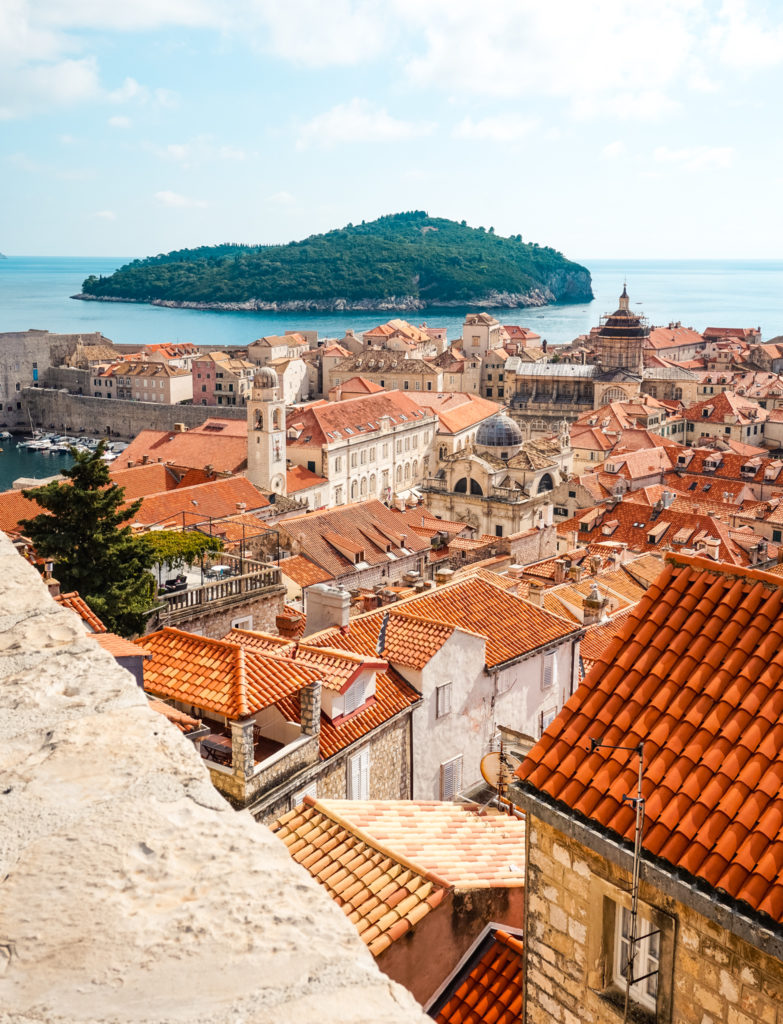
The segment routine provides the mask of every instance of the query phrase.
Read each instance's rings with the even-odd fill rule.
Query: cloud
[[[783,25],[771,23],[763,14],[755,18],[749,13],[747,0],[723,0],[718,17],[707,36],[707,48],[713,51],[722,63],[735,69],[746,72],[752,69],[775,66],[783,61]],[[774,11],[775,5],[770,5]]]
[[[191,198],[169,190],[155,192],[154,198],[163,206],[177,208],[204,208],[208,205],[205,201]]]
[[[109,117],[107,121],[108,125],[112,127],[123,128],[130,126],[131,122],[130,118],[122,115],[116,115]]]
[[[671,149],[665,146],[661,146],[654,149],[653,156],[655,162],[679,166],[688,171],[696,171],[711,167],[724,168],[731,166],[735,153],[733,147],[720,147],[700,146],[677,149]]]
[[[115,221],[117,218],[117,214],[113,211],[108,209],[95,212],[92,216],[97,219],[101,219],[107,221]]]
[[[267,197],[267,202],[278,205],[284,206],[293,204],[295,201],[295,197],[290,193],[284,190],[283,191],[279,191]]]
[[[430,134],[435,126],[430,122],[416,122],[400,120],[393,117],[383,108],[377,108],[365,99],[355,98],[346,103],[338,104],[328,111],[315,117],[301,128],[296,145],[300,150],[315,146],[329,148],[341,143],[368,143],[405,141]]]
[[[621,140],[617,140],[604,146],[601,151],[601,155],[604,159],[615,160],[625,155],[626,151],[626,146]]]
[[[161,159],[175,162],[181,164],[185,169],[207,162],[219,160],[228,161],[242,161],[247,157],[244,150],[236,147],[216,143],[211,135],[203,134],[183,143],[172,143],[161,146],[149,143],[145,143],[143,147]]]
[[[471,117],[466,117],[454,128],[452,135],[457,139],[479,140],[506,143],[518,142],[527,136],[537,125],[537,120],[513,113],[490,116],[474,122]]]

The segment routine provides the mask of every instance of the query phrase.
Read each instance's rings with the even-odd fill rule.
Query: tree
[[[91,454],[72,449],[74,464],[63,472],[68,482],[52,482],[41,487],[23,491],[24,496],[37,502],[44,511],[33,518],[21,522],[21,528],[30,539],[38,555],[54,561],[56,575],[64,590],[76,590],[110,629],[128,637],[142,632],[154,601],[155,581],[150,571],[154,561],[151,549],[144,539],[133,536],[129,524],[141,506],[141,499],[125,506],[123,488],[113,483],[106,463],[102,457],[106,445],[102,442]]]
[[[223,544],[219,538],[208,536],[197,531],[179,532],[162,530],[149,533],[144,536],[144,541],[150,550],[154,564],[166,564],[173,569],[191,565],[200,558],[202,554],[208,551],[216,552],[222,550]]]

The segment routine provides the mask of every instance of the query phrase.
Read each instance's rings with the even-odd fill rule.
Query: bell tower
[[[254,378],[252,392],[247,404],[248,447],[247,452],[247,475],[251,482],[262,489],[286,495],[286,447],[285,404],[281,397],[277,372],[272,367],[262,367]]]

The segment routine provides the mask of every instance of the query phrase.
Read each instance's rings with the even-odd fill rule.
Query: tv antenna
[[[499,750],[490,752],[483,757],[480,763],[481,774],[486,782],[497,791],[498,803],[505,806],[509,814],[511,814],[513,805],[505,795],[507,789],[521,763],[519,759],[504,751],[502,739]]]
[[[658,929],[650,931],[640,937],[638,933],[638,910],[642,839],[644,826],[645,804],[642,789],[644,766],[644,740],[634,746],[609,744],[604,742],[603,737],[591,737],[589,751],[593,752],[602,748],[612,750],[634,752],[638,754],[638,772],[636,797],[624,795],[622,801],[634,806],[636,814],[631,893],[631,923],[628,941],[628,959],[623,969],[626,982],[624,1014],[623,1020],[625,1024],[628,1020],[631,987],[657,973],[657,969],[639,977],[634,977],[634,966],[638,945],[646,939],[659,933]]]

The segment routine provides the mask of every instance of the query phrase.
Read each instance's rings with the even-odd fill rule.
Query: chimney
[[[566,561],[561,558],[554,561],[554,581],[556,585],[564,582],[566,575]]]
[[[246,502],[242,501],[238,501],[240,502],[236,502],[236,508],[238,512],[242,512],[246,510],[247,506]]]
[[[300,634],[302,624],[304,620],[304,614],[297,611],[287,611],[276,616],[276,625],[279,635],[287,639],[296,640]]]
[[[544,588],[542,584],[536,581],[530,581],[529,587],[528,598],[530,603],[539,607],[543,607],[544,603]]]
[[[582,573],[582,569],[581,565],[572,565],[569,571],[569,575],[572,580],[576,583],[581,582]]]
[[[588,626],[600,622],[607,612],[608,606],[608,597],[601,597],[597,584],[593,583],[588,594],[583,603],[583,625]]]
[[[60,595],[61,592],[60,583],[54,578],[50,576],[44,579],[52,597],[56,597]]]
[[[345,588],[336,585],[318,584],[306,589],[306,636],[331,627],[347,627],[349,623],[350,605],[351,601],[350,594]]]
[[[715,561],[719,561],[719,554],[720,540],[716,537],[709,537],[705,539],[704,543],[707,554]]]
[[[315,736],[320,733],[321,699],[321,681],[316,681],[304,687],[299,691],[300,699],[300,719],[302,731],[306,735]]]
[[[668,490],[664,490],[662,494],[662,498],[663,508],[668,509],[673,502],[674,498],[674,494]]]
[[[174,433],[184,433],[187,429],[185,424],[181,422],[174,423]]]
[[[144,465],[148,464],[149,460],[149,456],[148,454],[144,454],[143,456],[142,454],[142,465]]]
[[[599,573],[601,568],[601,558],[597,555],[593,555],[590,559],[590,564],[591,572],[595,574]]]
[[[545,354],[547,351],[547,347],[548,343],[546,339],[543,339],[542,344],[542,350]]]

